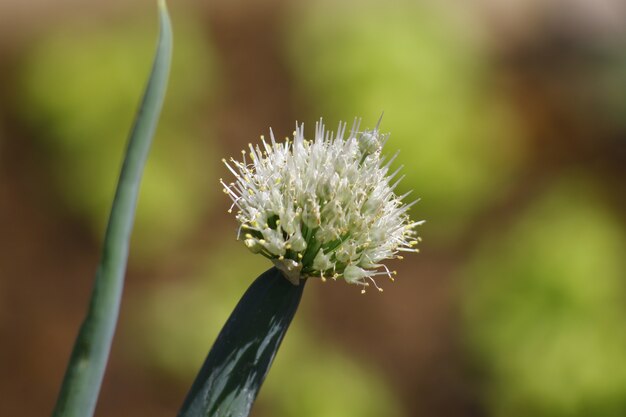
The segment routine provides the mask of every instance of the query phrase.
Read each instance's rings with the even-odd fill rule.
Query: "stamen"
[[[381,261],[392,258],[403,260],[402,252],[418,252],[417,245],[421,239],[413,229],[424,222],[411,222],[407,211],[419,200],[406,204],[402,201],[409,193],[397,197],[395,189],[403,178],[399,173],[401,168],[387,175],[397,154],[387,160],[379,151],[390,135],[380,133],[380,118],[374,130],[360,131],[360,119],[355,118],[350,132],[344,140],[347,124],[340,121],[336,133],[326,130],[321,118],[315,125],[315,137],[311,140],[305,139],[303,124],[297,123],[291,139],[287,137],[285,142],[277,143],[271,128],[269,142],[262,134],[258,145],[248,144],[247,150],[242,150],[242,161],[222,160],[234,177],[234,181],[227,185],[220,179],[223,190],[232,201],[229,212],[236,210],[240,225],[237,231],[238,238],[244,233],[251,238],[249,244],[263,256],[288,262],[307,261],[305,274],[319,277],[323,280],[345,278],[344,271],[351,265],[349,281],[365,288],[370,285],[382,291],[373,277],[385,274],[392,282],[395,271],[390,271]],[[304,257],[305,253],[316,253],[321,249],[325,259],[317,259],[319,270],[312,270],[313,258]],[[278,216],[271,232],[266,220]],[[258,232],[264,233],[268,240],[260,239]],[[366,161],[360,160],[366,151],[368,155]],[[287,255],[279,255],[280,251],[290,251]],[[253,159],[247,162],[246,152]]]

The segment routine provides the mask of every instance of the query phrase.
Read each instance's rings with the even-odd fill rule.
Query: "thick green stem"
[[[171,59],[172,41],[171,25],[164,1],[159,0],[160,35],[150,77],[137,115],[131,132],[120,176],[106,231],[100,263],[97,269],[94,285],[88,311],[79,331],[52,417],[89,417],[93,415],[105,370],[117,322],[124,281],[129,245],[140,182],[165,95]]]
[[[297,286],[290,283],[277,268],[273,267],[257,278],[242,297],[221,331],[208,355],[179,412],[178,417],[245,417],[249,415],[252,406],[287,330],[298,307],[306,280]]]

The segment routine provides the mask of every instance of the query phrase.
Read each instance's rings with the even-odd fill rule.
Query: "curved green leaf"
[[[159,5],[160,34],[150,77],[137,115],[134,122],[108,223],[100,262],[96,273],[95,282],[87,314],[79,331],[53,414],[54,417],[89,417],[93,415],[105,370],[118,317],[124,281],[129,245],[140,182],[165,95],[171,59],[172,43],[171,25],[164,1],[160,0]]]
[[[243,296],[218,336],[190,390],[179,413],[179,417],[247,417],[253,403],[300,302],[305,281],[296,286],[287,281],[279,270],[273,267],[257,278]]]

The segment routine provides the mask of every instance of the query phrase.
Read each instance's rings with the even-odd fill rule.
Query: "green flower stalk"
[[[300,302],[304,285],[308,278],[339,279],[362,286],[362,293],[370,284],[382,291],[373,277],[384,274],[393,280],[394,273],[381,263],[384,259],[401,258],[400,251],[417,252],[416,246],[419,241],[415,228],[423,222],[410,221],[408,210],[415,202],[405,205],[402,201],[408,194],[399,197],[393,192],[401,179],[395,179],[399,171],[387,174],[393,159],[386,161],[380,152],[389,135],[380,133],[378,126],[372,130],[359,131],[359,123],[355,122],[348,136],[344,139],[346,124],[341,122],[336,135],[326,131],[321,121],[316,126],[315,138],[311,141],[305,140],[303,125],[297,125],[293,139],[278,143],[271,131],[269,144],[262,135],[262,146],[249,144],[249,154],[243,150],[242,161],[231,160],[225,163],[236,179],[228,184],[221,180],[224,190],[234,202],[229,211],[237,209],[236,217],[240,224],[238,236],[250,250],[271,260],[274,266],[257,278],[243,296],[224,326],[192,385],[179,413],[179,417],[247,417]]]
[[[399,252],[417,252],[416,246],[420,240],[414,228],[424,222],[410,220],[408,210],[416,201],[404,205],[403,200],[409,193],[398,197],[394,191],[402,178],[397,179],[400,168],[389,175],[389,168],[395,157],[388,160],[380,153],[389,135],[380,133],[378,125],[374,130],[359,131],[359,124],[356,120],[345,140],[346,124],[340,122],[336,135],[326,130],[321,120],[316,125],[314,140],[305,140],[303,124],[297,125],[292,140],[277,142],[271,130],[269,143],[261,135],[261,145],[249,145],[249,152],[242,151],[242,160],[222,160],[235,177],[235,181],[228,184],[221,180],[225,192],[234,200],[230,210],[237,208],[236,218],[241,224],[237,235],[251,251],[267,257],[296,286],[301,279],[317,277],[322,280],[343,278],[346,282],[363,286],[362,293],[371,284],[382,292],[374,277],[382,274],[393,280],[396,271],[391,271],[380,261],[393,258],[403,259]]]

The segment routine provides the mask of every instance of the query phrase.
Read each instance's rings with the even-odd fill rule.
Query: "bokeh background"
[[[309,282],[301,307],[252,412],[255,417],[472,417],[624,417],[626,413],[626,4],[622,0],[318,1],[180,1],[170,4],[175,33],[175,50],[169,93],[142,188],[120,321],[97,416],[174,416],[221,325],[248,284],[270,265],[235,241],[236,223],[226,212],[230,202],[219,192],[218,177],[229,175],[219,162],[272,128],[280,136],[290,135],[296,120],[305,122],[309,132],[320,115],[333,129],[338,121],[360,117],[371,128],[384,110],[382,130],[392,132],[387,151],[401,150],[397,165],[404,164],[403,190],[421,198],[411,216],[423,220],[421,253],[392,266],[399,271],[397,282],[384,284],[385,292],[360,295],[358,289],[342,283]],[[156,7],[153,1],[3,0],[0,11],[0,416],[49,415],[90,293],[103,230],[127,134],[149,68],[156,35]]]

